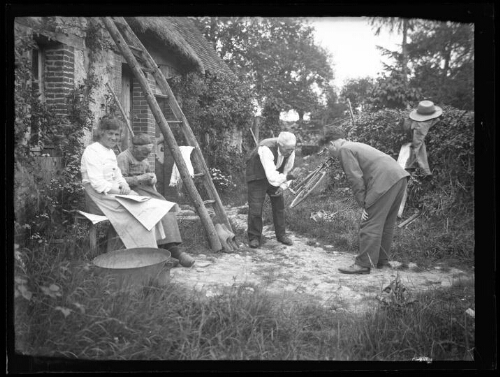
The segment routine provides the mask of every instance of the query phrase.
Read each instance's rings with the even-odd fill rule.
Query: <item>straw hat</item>
[[[432,101],[425,100],[418,103],[418,108],[412,111],[409,116],[412,120],[419,121],[426,121],[435,118],[439,117],[442,113],[442,109],[439,107],[434,105]]]

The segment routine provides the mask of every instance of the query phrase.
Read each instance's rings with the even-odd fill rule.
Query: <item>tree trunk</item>
[[[405,86],[407,86],[408,80],[408,62],[407,41],[407,35],[409,27],[409,22],[407,19],[403,19],[403,30],[402,51],[402,62],[401,60],[403,78]]]
[[[261,118],[258,116],[254,118],[254,122],[253,131],[256,141],[257,145],[259,141],[260,126]]]
[[[445,61],[444,60],[444,65],[441,77],[441,83],[439,87],[439,97],[443,99],[444,93],[444,88],[446,87],[446,83],[448,75],[450,68],[451,53],[450,49],[445,48],[445,49],[443,53]]]

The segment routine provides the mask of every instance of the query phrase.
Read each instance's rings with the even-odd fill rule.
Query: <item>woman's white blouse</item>
[[[98,142],[95,142],[86,147],[82,156],[81,163],[82,182],[91,184],[92,188],[100,193],[107,193],[114,185],[127,184],[118,166],[116,156],[113,150],[107,148]]]

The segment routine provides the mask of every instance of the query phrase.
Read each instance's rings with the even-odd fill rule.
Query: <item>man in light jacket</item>
[[[348,274],[369,274],[372,267],[383,268],[389,265],[389,256],[398,210],[406,188],[409,173],[405,170],[390,156],[366,144],[346,141],[344,132],[338,128],[328,130],[322,141],[322,145],[327,145],[329,154],[339,160],[342,167],[351,186],[356,201],[363,210],[361,220],[359,235],[359,253],[353,265],[345,268],[339,268],[340,272]]]
[[[403,120],[402,124],[403,132],[409,134],[409,138],[411,141],[410,155],[406,163],[405,169],[411,172],[417,167],[420,168],[424,176],[428,179],[433,175],[429,166],[425,142],[425,138],[430,129],[439,122],[443,111],[439,106],[435,106],[433,102],[428,100],[424,100],[419,103],[417,108],[411,111],[408,118]]]
[[[248,203],[249,207],[248,220],[248,232],[249,246],[254,249],[260,246],[263,226],[262,221],[262,212],[266,194],[270,196],[275,232],[278,241],[286,245],[292,245],[293,241],[285,233],[285,209],[283,191],[287,189],[291,180],[296,179],[290,173],[294,166],[296,139],[295,135],[289,132],[281,132],[277,138],[270,138],[262,140],[259,144],[250,154],[246,164],[246,177],[248,192]]]

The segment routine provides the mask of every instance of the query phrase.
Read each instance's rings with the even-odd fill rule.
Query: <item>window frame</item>
[[[37,43],[35,48],[31,50],[32,68],[33,81],[32,83],[33,89],[35,89],[39,95],[39,99],[43,102],[45,101],[45,72],[46,52],[44,47]],[[35,54],[37,59],[36,68],[33,61],[35,58]]]

